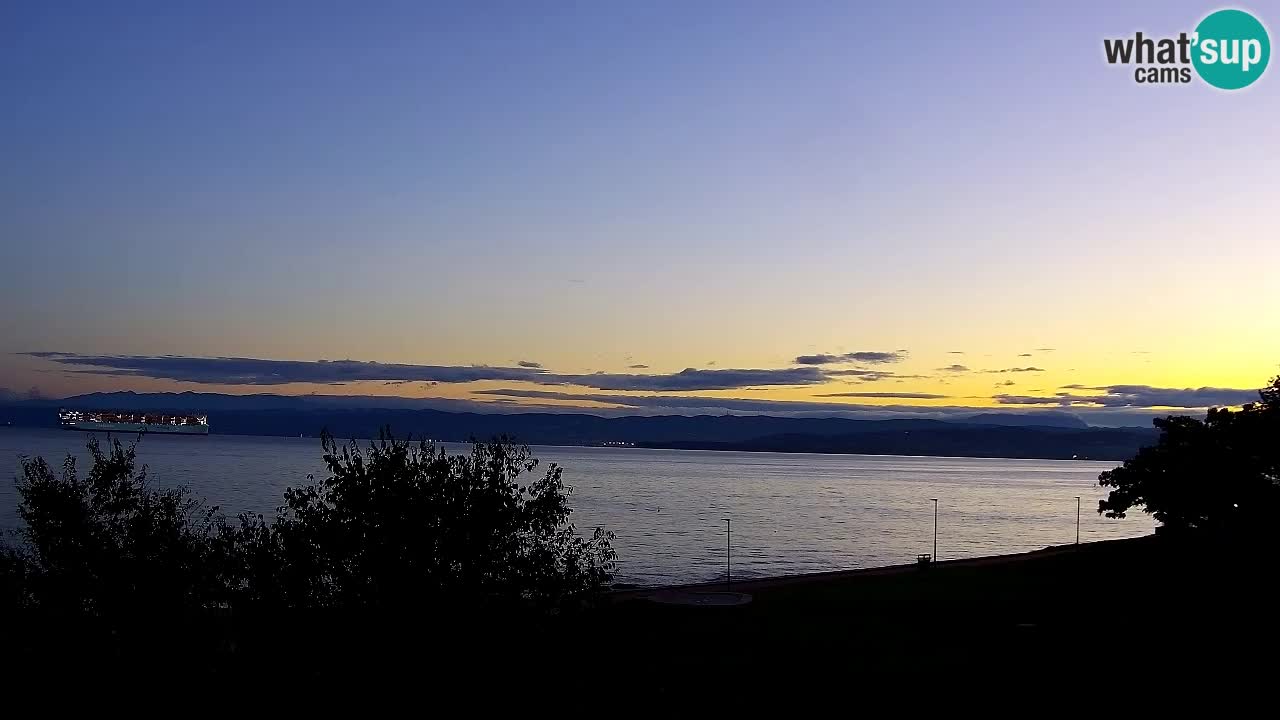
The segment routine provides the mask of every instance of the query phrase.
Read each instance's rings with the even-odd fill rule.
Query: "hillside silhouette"
[[[316,438],[325,428],[338,437],[373,438],[385,426],[438,441],[464,442],[473,437],[509,436],[531,445],[595,446],[621,444],[651,448],[1064,459],[1081,458],[1122,460],[1156,439],[1151,428],[1091,428],[1075,416],[1065,412],[987,413],[947,420],[906,418],[873,420],[833,417],[783,417],[764,415],[674,415],[606,417],[592,414],[537,412],[505,413],[456,412],[407,407],[416,401],[404,398],[348,398],[266,395],[237,396],[212,393],[98,393],[57,401],[18,401],[0,408],[0,421],[35,427],[57,427],[55,409],[60,405],[93,409],[208,412],[211,433]],[[375,401],[391,407],[365,407],[361,404]]]

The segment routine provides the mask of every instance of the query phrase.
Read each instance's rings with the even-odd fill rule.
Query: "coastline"
[[[1014,565],[1073,554],[1081,552],[1097,552],[1099,548],[1153,541],[1154,535],[1130,538],[1094,541],[1075,544],[1050,546],[1025,552],[937,561],[923,568],[916,563],[911,563],[840,570],[746,578],[727,583],[720,581],[637,587],[621,587],[608,592],[607,596],[613,603],[641,599],[646,600],[665,593],[689,594],[722,592],[755,593],[787,587],[821,586],[826,584],[856,581],[861,579],[893,577],[959,569]]]

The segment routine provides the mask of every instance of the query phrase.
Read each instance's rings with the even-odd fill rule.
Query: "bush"
[[[80,478],[74,457],[66,458],[59,475],[41,458],[23,458],[18,484],[21,549],[9,552],[11,576],[21,578],[24,588],[18,593],[40,608],[112,618],[153,610],[176,611],[202,605],[212,589],[207,581],[206,552],[207,524],[199,521],[200,503],[190,497],[184,488],[159,490],[149,484],[145,468],[136,469],[135,448],[110,439],[105,452],[94,437],[86,443],[93,462],[88,477]]]
[[[525,482],[539,466],[528,450],[505,439],[474,444],[469,455],[452,456],[429,443],[400,441],[385,431],[366,447],[340,444],[325,433],[322,444],[329,477],[285,492],[285,504],[271,523],[260,515],[241,515],[234,524],[190,496],[185,488],[159,490],[149,484],[146,469],[136,467],[135,448],[110,439],[106,451],[92,437],[87,445],[94,464],[84,479],[69,456],[56,474],[42,458],[24,459],[18,484],[21,546],[0,553],[0,607],[29,607],[107,619],[218,609],[407,609],[431,603],[479,608],[510,607],[552,608],[576,605],[609,583],[615,557],[611,533],[598,529],[590,538],[579,537],[570,521],[569,493],[557,465]]]
[[[609,582],[615,556],[610,544],[613,535],[598,528],[590,538],[580,537],[568,520],[570,488],[563,483],[561,468],[551,464],[544,475],[522,483],[539,465],[527,448],[502,439],[473,445],[470,455],[450,456],[442,449],[425,442],[400,441],[385,432],[363,450],[358,444],[340,445],[327,433],[322,440],[330,477],[286,492],[286,506],[271,526],[260,517],[241,516],[239,527],[222,527],[219,553],[237,564],[227,575],[231,588],[245,600],[296,607],[385,608],[426,603],[549,606],[587,597]]]

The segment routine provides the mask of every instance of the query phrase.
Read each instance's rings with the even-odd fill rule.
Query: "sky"
[[[56,397],[110,390],[405,396],[498,407],[578,407],[644,412],[949,412],[954,409],[1067,410],[1091,416],[1241,403],[1280,370],[1280,189],[1280,68],[1239,92],[1204,85],[1137,85],[1130,69],[1105,63],[1103,38],[1188,32],[1217,5],[1192,2],[1099,3],[643,2],[17,2],[0,5],[0,367],[7,395]],[[1236,6],[1280,24],[1280,2]]]

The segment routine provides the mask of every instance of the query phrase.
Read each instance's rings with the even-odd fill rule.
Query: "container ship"
[[[63,429],[72,430],[129,433],[149,433],[195,435],[207,435],[209,431],[208,415],[194,414],[146,413],[140,412],[101,410],[80,410],[60,409],[59,414],[59,422]]]

